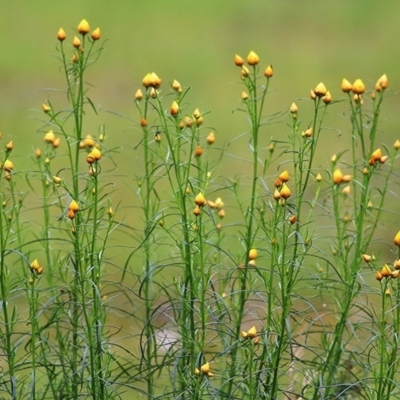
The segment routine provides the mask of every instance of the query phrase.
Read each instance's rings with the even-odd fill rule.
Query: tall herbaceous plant
[[[87,118],[98,115],[97,103],[90,98],[87,70],[97,62],[104,48],[100,29],[91,30],[87,21],[82,19],[71,39],[62,28],[57,35],[57,52],[65,82],[66,108],[50,98],[43,104],[43,142],[33,150],[31,167],[24,173],[18,167],[18,144],[8,140],[1,154],[0,263],[0,396],[13,399],[319,399],[392,399],[399,396],[398,333],[400,329],[400,233],[388,232],[394,244],[381,239],[384,220],[397,218],[391,205],[399,187],[396,169],[400,140],[387,146],[378,121],[389,90],[386,74],[381,77],[371,91],[361,79],[341,81],[342,98],[337,101],[321,82],[301,102],[288,99],[288,110],[274,115],[269,110],[273,100],[274,68],[270,65],[261,66],[259,56],[252,50],[245,59],[235,55],[239,98],[225,100],[238,105],[233,120],[245,115],[249,130],[229,133],[243,145],[238,154],[223,142],[227,138],[223,120],[209,127],[207,103],[191,106],[190,89],[172,77],[164,81],[154,72],[147,73],[133,98],[132,118],[136,121],[130,144],[123,149],[133,161],[117,184],[114,175],[119,162],[113,156],[116,146],[107,136],[104,125],[99,125],[99,135],[88,134]],[[334,138],[340,150],[326,159],[326,115],[346,115],[349,126]],[[391,253],[377,253],[377,242],[385,242]],[[303,112],[308,101],[313,112]],[[231,173],[232,162],[241,173]]]

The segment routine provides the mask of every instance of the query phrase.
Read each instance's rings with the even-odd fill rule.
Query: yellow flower
[[[298,109],[297,105],[293,102],[290,107],[290,113],[295,114],[297,113],[299,109]]]
[[[81,47],[81,40],[77,37],[75,36],[72,42],[73,47],[77,48],[77,49]]]
[[[66,35],[65,31],[61,28],[60,28],[57,34],[57,39],[61,42],[65,40],[66,39]]]
[[[77,29],[80,34],[85,35],[90,32],[90,27],[87,21],[88,20],[82,19],[80,23],[79,24]]]
[[[249,254],[248,256],[249,260],[253,260],[257,259],[258,255],[258,253],[257,249],[253,248],[249,250]]]
[[[321,81],[316,87],[314,90],[315,95],[318,97],[322,97],[326,95],[327,94],[327,90],[325,86]]]
[[[51,144],[53,143],[55,139],[55,135],[53,131],[51,130],[45,134],[44,139],[45,142]]]
[[[172,86],[173,90],[179,93],[181,93],[182,92],[182,88],[180,83],[176,80],[174,80],[172,84]]]
[[[13,170],[14,168],[14,166],[12,162],[8,159],[6,159],[4,163],[4,167],[3,165],[5,171],[9,172]]]
[[[288,182],[289,178],[290,178],[289,173],[286,169],[285,171],[284,171],[280,174],[278,178],[279,178],[279,180],[283,183]]]
[[[388,87],[388,80],[386,74],[383,74],[378,80],[375,86],[375,90],[379,92],[380,92],[381,89],[384,90]]]
[[[271,78],[273,75],[273,70],[272,65],[268,65],[265,70],[264,72],[264,76],[268,78]]]
[[[179,109],[180,111],[178,103],[175,101],[173,101],[173,102],[170,109],[170,114],[173,116],[177,116],[179,113]]]
[[[284,182],[280,191],[280,195],[283,199],[287,199],[291,196],[291,192],[288,186],[287,186]]]
[[[333,180],[334,184],[338,185],[342,182],[343,178],[343,174],[340,169],[336,169],[333,173]]]
[[[352,86],[352,90],[354,94],[360,95],[364,93],[365,91],[365,86],[361,79],[357,79],[353,84]]]
[[[200,191],[196,196],[195,199],[195,204],[201,207],[205,205],[206,204],[206,200],[204,196]]]
[[[241,66],[239,67],[243,66],[244,62],[244,59],[238,55],[235,55],[234,60],[236,66]]]
[[[214,143],[215,141],[215,134],[212,130],[208,135],[206,141],[207,139],[207,143],[210,145]]]
[[[74,200],[72,200],[69,205],[68,207],[68,211],[69,210],[75,213],[78,211],[79,211],[79,204]]]
[[[94,41],[96,41],[100,39],[101,37],[101,33],[100,28],[96,28],[92,33],[91,36]]]
[[[394,244],[399,247],[400,247],[400,230],[396,235],[394,239]]]
[[[347,79],[343,78],[341,85],[341,88],[344,93],[349,93],[352,89],[352,85]]]
[[[254,66],[258,64],[260,60],[258,55],[253,51],[250,51],[250,52],[247,57],[247,63],[252,66]]]

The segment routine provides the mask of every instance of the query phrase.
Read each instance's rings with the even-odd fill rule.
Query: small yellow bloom
[[[51,111],[51,107],[46,104],[42,104],[42,109],[45,113],[49,113]]]
[[[202,149],[201,145],[197,145],[194,151],[195,158],[196,157],[200,157],[203,153],[203,147]]]
[[[89,24],[86,19],[82,19],[80,23],[79,24],[77,29],[80,34],[85,35],[90,32],[90,28]]]
[[[224,203],[221,197],[218,197],[215,201],[216,206],[218,209],[222,209],[224,207]]]
[[[352,89],[352,85],[347,79],[343,78],[341,85],[341,88],[344,93],[349,93]]]
[[[52,178],[54,183],[56,184],[60,184],[62,181],[62,179],[61,178],[57,176],[53,176]]]
[[[343,194],[346,195],[350,195],[351,191],[351,187],[352,186],[348,185],[344,187],[342,191]]]
[[[354,94],[360,95],[364,93],[365,91],[365,86],[362,80],[361,79],[357,79],[353,84],[352,86],[352,90]]]
[[[241,76],[244,78],[248,77],[250,72],[248,68],[247,67],[243,65],[241,71]]]
[[[10,172],[14,169],[14,166],[12,162],[8,159],[6,159],[4,163],[3,167],[5,171]]]
[[[35,259],[30,265],[30,269],[33,271],[37,271],[40,266],[38,260],[39,259]]]
[[[66,38],[66,34],[64,30],[62,29],[64,28],[60,28],[57,34],[57,39],[61,42],[65,40]]]
[[[325,86],[321,81],[316,87],[314,90],[315,95],[318,97],[322,97],[326,95],[327,94],[327,90]]]
[[[280,195],[283,199],[287,199],[291,196],[291,192],[288,186],[287,186],[284,182],[280,191]]]
[[[212,145],[215,141],[215,134],[212,130],[208,135],[206,141],[207,139],[207,143],[210,145]]]
[[[315,178],[317,182],[321,182],[322,180],[322,176],[319,172],[316,176],[316,178]]]
[[[53,131],[51,130],[45,134],[44,139],[45,142],[51,144],[53,143],[55,139],[55,135]]]
[[[196,196],[194,201],[196,205],[200,206],[201,207],[205,205],[206,205],[206,200],[204,196],[200,191]]]
[[[96,28],[92,33],[91,36],[94,41],[96,41],[100,39],[101,37],[101,33],[100,28]]]
[[[400,247],[400,232],[399,230],[394,239],[394,243],[396,246]]]
[[[371,262],[372,258],[373,257],[367,254],[362,254],[362,259],[367,263]]]
[[[247,62],[249,65],[254,66],[258,64],[260,60],[259,56],[253,51],[250,51],[250,52],[247,57]]]
[[[13,150],[14,146],[14,145],[13,141],[11,141],[7,143],[6,146],[6,150],[9,151]]]
[[[61,142],[61,138],[59,137],[57,138],[55,138],[52,144],[53,148],[58,148],[60,146]]]
[[[235,65],[240,67],[243,66],[244,62],[244,59],[238,55],[235,55],[234,59]]]
[[[76,36],[75,36],[72,42],[73,47],[74,47],[78,49],[81,47],[81,40]]]
[[[326,95],[322,97],[323,102],[327,105],[331,103],[332,101],[332,97],[329,91],[327,91]]]
[[[396,151],[400,149],[400,140],[397,139],[394,143],[393,146]]]
[[[375,90],[379,92],[380,92],[381,89],[384,90],[388,87],[388,80],[386,74],[383,74],[378,80],[375,86]]]
[[[273,196],[276,201],[277,201],[281,199],[281,195],[278,189],[275,189]]]
[[[138,89],[135,94],[135,99],[139,101],[143,98],[143,94],[141,90],[139,89]]]
[[[69,210],[75,213],[78,211],[79,211],[79,204],[74,200],[72,200],[69,205],[68,207],[68,211]]]
[[[182,93],[182,88],[180,83],[176,80],[174,80],[172,84],[172,86],[173,90],[179,93]]]
[[[391,268],[387,265],[389,264],[385,264],[382,268],[380,272],[383,278],[384,277],[390,277],[392,272]]]
[[[248,256],[249,260],[253,260],[257,259],[258,255],[258,253],[257,249],[253,248],[249,250],[249,254]]]
[[[195,216],[199,216],[201,213],[201,208],[198,206],[200,205],[196,205],[193,211],[193,213]]]
[[[297,105],[293,102],[290,107],[290,113],[295,114],[299,111],[297,110],[299,110]]]
[[[333,173],[333,180],[334,184],[339,185],[343,180],[343,174],[340,169],[336,169]]]
[[[241,92],[241,97],[243,101],[247,101],[248,99],[248,94],[244,91]]]
[[[170,109],[170,114],[173,116],[177,116],[179,113],[180,109],[178,103],[175,101],[173,101],[173,102]]]
[[[272,65],[268,65],[265,70],[264,72],[264,76],[268,78],[271,78],[273,75],[273,69]]]
[[[278,176],[279,180],[283,183],[288,182],[288,181],[290,177],[289,172],[286,170],[284,171]]]

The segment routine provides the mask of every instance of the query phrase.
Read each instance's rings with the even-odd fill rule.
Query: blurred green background
[[[262,68],[272,63],[274,72],[266,105],[266,115],[286,111],[294,100],[299,107],[299,115],[305,130],[312,119],[312,105],[308,92],[323,80],[335,100],[345,98],[339,87],[343,76],[352,81],[360,77],[371,91],[377,79],[386,72],[390,85],[387,96],[395,94],[400,86],[398,38],[400,34],[400,2],[396,0],[382,2],[358,0],[323,1],[319,0],[297,1],[151,1],[42,1],[27,2],[1,1],[0,8],[1,61],[0,66],[0,130],[6,140],[13,139],[16,146],[12,156],[17,169],[29,169],[31,164],[25,156],[42,144],[44,117],[40,105],[49,98],[57,110],[67,107],[66,96],[60,92],[66,89],[57,50],[56,33],[61,26],[67,33],[67,46],[72,39],[77,26],[82,18],[87,19],[93,29],[100,26],[105,49],[99,60],[88,72],[86,80],[93,85],[88,94],[101,110],[98,116],[88,110],[84,134],[98,134],[99,126],[105,124],[108,137],[106,146],[122,149],[115,160],[119,168],[112,174],[129,178],[116,187],[116,197],[123,200],[123,206],[133,206],[134,173],[141,170],[141,157],[132,148],[140,139],[139,116],[132,99],[146,73],[154,71],[162,78],[164,93],[168,92],[168,83],[176,79],[185,87],[193,87],[187,98],[187,113],[198,107],[203,112],[209,111],[204,124],[217,130],[217,142],[214,147],[227,148],[224,161],[216,172],[230,179],[237,173],[246,174],[246,163],[237,162],[237,157],[248,159],[248,136],[238,137],[249,129],[243,113],[231,112],[240,105],[240,70],[232,63],[235,53],[245,57],[251,49],[259,53]],[[329,108],[317,164],[326,169],[326,161],[334,153],[348,148],[350,132],[347,101]],[[381,118],[381,140],[390,146],[399,135],[398,97],[386,99]],[[266,153],[270,139],[284,139],[288,132],[289,114],[278,119],[283,123],[269,125],[263,130],[261,143]],[[128,223],[135,224],[135,218],[128,212]],[[164,105],[167,109],[173,100],[167,98]],[[204,128],[205,137],[211,128]]]
[[[360,77],[371,91],[380,75],[387,73],[389,81],[388,95],[395,94],[400,87],[399,60],[400,4],[398,0],[375,1],[355,0],[296,0],[258,1],[221,0],[197,1],[182,0],[166,1],[112,1],[107,0],[63,1],[4,1],[0,2],[0,83],[0,128],[5,142],[14,139],[13,161],[16,167],[29,169],[30,161],[26,156],[42,143],[44,117],[40,105],[48,99],[59,109],[66,108],[66,97],[58,91],[66,88],[57,54],[56,33],[61,26],[67,33],[67,44],[72,40],[74,31],[82,18],[87,19],[93,29],[100,26],[105,49],[98,62],[88,72],[87,79],[93,86],[88,95],[101,109],[98,116],[89,111],[85,125],[86,133],[97,135],[100,124],[106,124],[107,146],[121,148],[120,154],[114,156],[119,168],[112,174],[130,177],[117,185],[115,197],[122,200],[122,207],[136,206],[132,193],[135,189],[134,176],[141,159],[132,148],[140,139],[139,116],[132,99],[146,73],[154,70],[163,80],[163,89],[167,92],[167,83],[177,79],[184,87],[193,87],[187,99],[189,114],[197,107],[203,112],[211,111],[206,117],[206,125],[217,131],[217,147],[229,146],[219,173],[232,177],[238,172],[246,174],[245,166],[233,157],[250,157],[246,146],[248,138],[232,141],[248,129],[244,114],[231,112],[240,105],[240,72],[232,60],[236,53],[245,58],[251,49],[259,54],[262,66],[273,65],[274,72],[266,105],[267,115],[288,110],[293,100],[298,104],[305,129],[311,120],[313,106],[308,92],[323,80],[335,100],[345,98],[340,89],[342,77],[352,81]],[[332,154],[349,146],[349,131],[347,102],[331,106],[325,125],[324,139],[317,163],[325,165]],[[390,146],[400,135],[397,96],[386,100],[382,117],[382,140]],[[284,122],[266,127],[263,146],[267,147],[271,139],[286,138],[290,115],[279,118]],[[134,224],[137,218],[128,211],[121,211],[127,215],[125,222]],[[164,106],[169,107],[171,102],[168,98]],[[391,231],[386,242],[391,242]]]

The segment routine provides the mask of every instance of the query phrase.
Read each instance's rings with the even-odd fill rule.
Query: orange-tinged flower
[[[253,51],[250,51],[250,52],[247,57],[247,62],[249,65],[254,66],[258,64],[260,60],[259,56]]]
[[[311,126],[310,128],[309,128],[304,132],[304,136],[308,138],[310,138],[312,136],[313,132],[313,130]]]
[[[101,32],[100,28],[96,28],[92,33],[91,36],[94,41],[96,41],[100,39],[101,37]]]
[[[102,157],[101,151],[98,148],[94,147],[91,151],[91,153],[93,157],[96,160],[94,161],[99,161]]]
[[[65,40],[66,38],[66,34],[64,30],[62,29],[64,28],[60,28],[57,34],[57,39],[61,42]]]
[[[224,209],[220,209],[218,212],[218,217],[222,219],[224,218],[226,214]]]
[[[376,149],[371,155],[371,158],[375,161],[379,161],[382,156],[382,152],[380,148]]]
[[[86,19],[82,19],[80,23],[79,24],[77,29],[80,34],[85,35],[90,32],[90,28],[89,24]]]
[[[244,59],[238,55],[235,55],[234,59],[235,65],[240,67],[243,66],[244,62]]]
[[[3,166],[4,170],[8,172],[12,171],[14,168],[14,166],[12,162],[8,159],[6,159]]]
[[[45,113],[49,113],[51,111],[51,107],[46,104],[42,104],[42,109]]]
[[[154,87],[152,88],[158,89],[161,85],[162,80],[153,72],[146,74],[142,81],[143,86],[147,88],[150,87]]]
[[[283,199],[287,199],[291,196],[291,192],[288,186],[287,186],[284,182],[280,191],[280,195]]]
[[[35,259],[30,265],[30,269],[33,271],[37,271],[40,267],[40,265],[38,261],[38,259]]]
[[[90,148],[94,147],[96,143],[92,136],[90,134],[86,135],[86,136],[84,140],[84,143],[85,147],[89,147]]]
[[[271,78],[273,75],[273,69],[272,65],[268,65],[265,70],[264,72],[264,76],[268,78]]]
[[[280,200],[281,196],[280,191],[279,193],[278,189],[275,189],[273,196],[276,201]]]
[[[172,86],[173,90],[179,93],[182,93],[182,88],[180,83],[176,80],[174,80],[171,86]]]
[[[78,211],[79,211],[79,204],[74,200],[72,200],[69,205],[68,207],[68,211],[69,210],[75,213]]]
[[[383,278],[384,277],[390,277],[392,273],[392,271],[388,264],[385,264],[382,268],[380,272]]]
[[[336,169],[333,173],[333,180],[334,184],[339,185],[343,180],[343,174],[340,169]]]
[[[386,75],[387,74],[383,74],[378,80],[375,86],[375,90],[379,92],[380,92],[381,89],[384,90],[388,87],[388,79]]]
[[[215,134],[212,130],[208,135],[206,141],[207,139],[207,143],[210,145],[212,145],[215,141]]]
[[[35,150],[35,156],[38,158],[40,158],[42,154],[41,150],[38,148]]]
[[[344,93],[350,93],[348,92],[352,91],[352,85],[347,79],[343,78],[341,85],[341,88]]]
[[[196,205],[200,206],[201,207],[205,205],[206,205],[206,200],[203,194],[204,193],[199,192],[196,196],[194,201]]]
[[[174,100],[171,106],[170,110],[170,114],[173,116],[177,116],[179,113],[180,108],[179,107],[178,103]]]
[[[257,334],[257,331],[255,326],[252,326],[247,332],[249,338],[255,338]]]
[[[257,259],[258,255],[258,253],[257,249],[253,248],[249,250],[249,254],[248,256],[249,260],[253,260]]]
[[[293,102],[290,107],[290,113],[295,114],[299,111],[297,110],[299,110],[297,105]]]
[[[400,270],[400,259],[397,259],[394,263],[394,267],[396,270]]]
[[[292,215],[289,219],[290,224],[292,225],[296,223],[297,221],[297,217],[296,215]]]
[[[200,157],[203,153],[203,147],[202,149],[201,145],[197,145],[194,151],[195,158],[196,157]]]
[[[318,97],[322,97],[326,95],[327,94],[327,90],[325,86],[321,81],[316,87],[314,90],[315,95]]]
[[[9,151],[13,150],[14,146],[14,145],[13,141],[11,141],[7,143],[6,146],[6,150]]]
[[[351,176],[353,175],[347,174],[345,176],[344,174],[342,178],[342,182],[343,182],[347,183],[351,181],[353,177]]]
[[[362,254],[362,259],[367,263],[371,262],[372,258],[372,256],[367,254]]]
[[[327,91],[326,95],[322,97],[323,102],[327,105],[331,103],[332,101],[332,97],[329,91]]]
[[[250,72],[248,68],[247,67],[243,65],[241,70],[241,74],[243,78],[244,78],[248,77]]]
[[[199,216],[201,213],[201,208],[198,206],[200,205],[196,205],[193,211],[193,213],[195,216]]]
[[[60,146],[61,142],[61,138],[59,137],[57,138],[55,138],[52,144],[53,148],[58,148]]]
[[[376,272],[375,276],[376,280],[380,281],[384,278],[383,277],[380,271],[376,271]]]
[[[53,131],[51,130],[45,134],[44,139],[45,142],[51,144],[53,143],[55,139],[55,135]]]
[[[283,182],[278,178],[277,178],[274,183],[274,186],[277,188],[281,187]]]
[[[143,94],[141,90],[139,89],[138,89],[135,94],[135,99],[139,101],[143,98]]]
[[[396,246],[400,247],[400,232],[399,230],[394,239],[394,243]]]
[[[280,174],[278,178],[279,178],[279,180],[283,183],[288,182],[288,181],[290,177],[289,172],[286,170],[284,171]]]
[[[360,95],[364,93],[365,91],[365,86],[362,80],[361,79],[357,79],[353,84],[352,86],[352,90],[354,94]]]
[[[73,47],[74,47],[78,49],[81,47],[81,40],[76,36],[75,36],[72,42]]]

